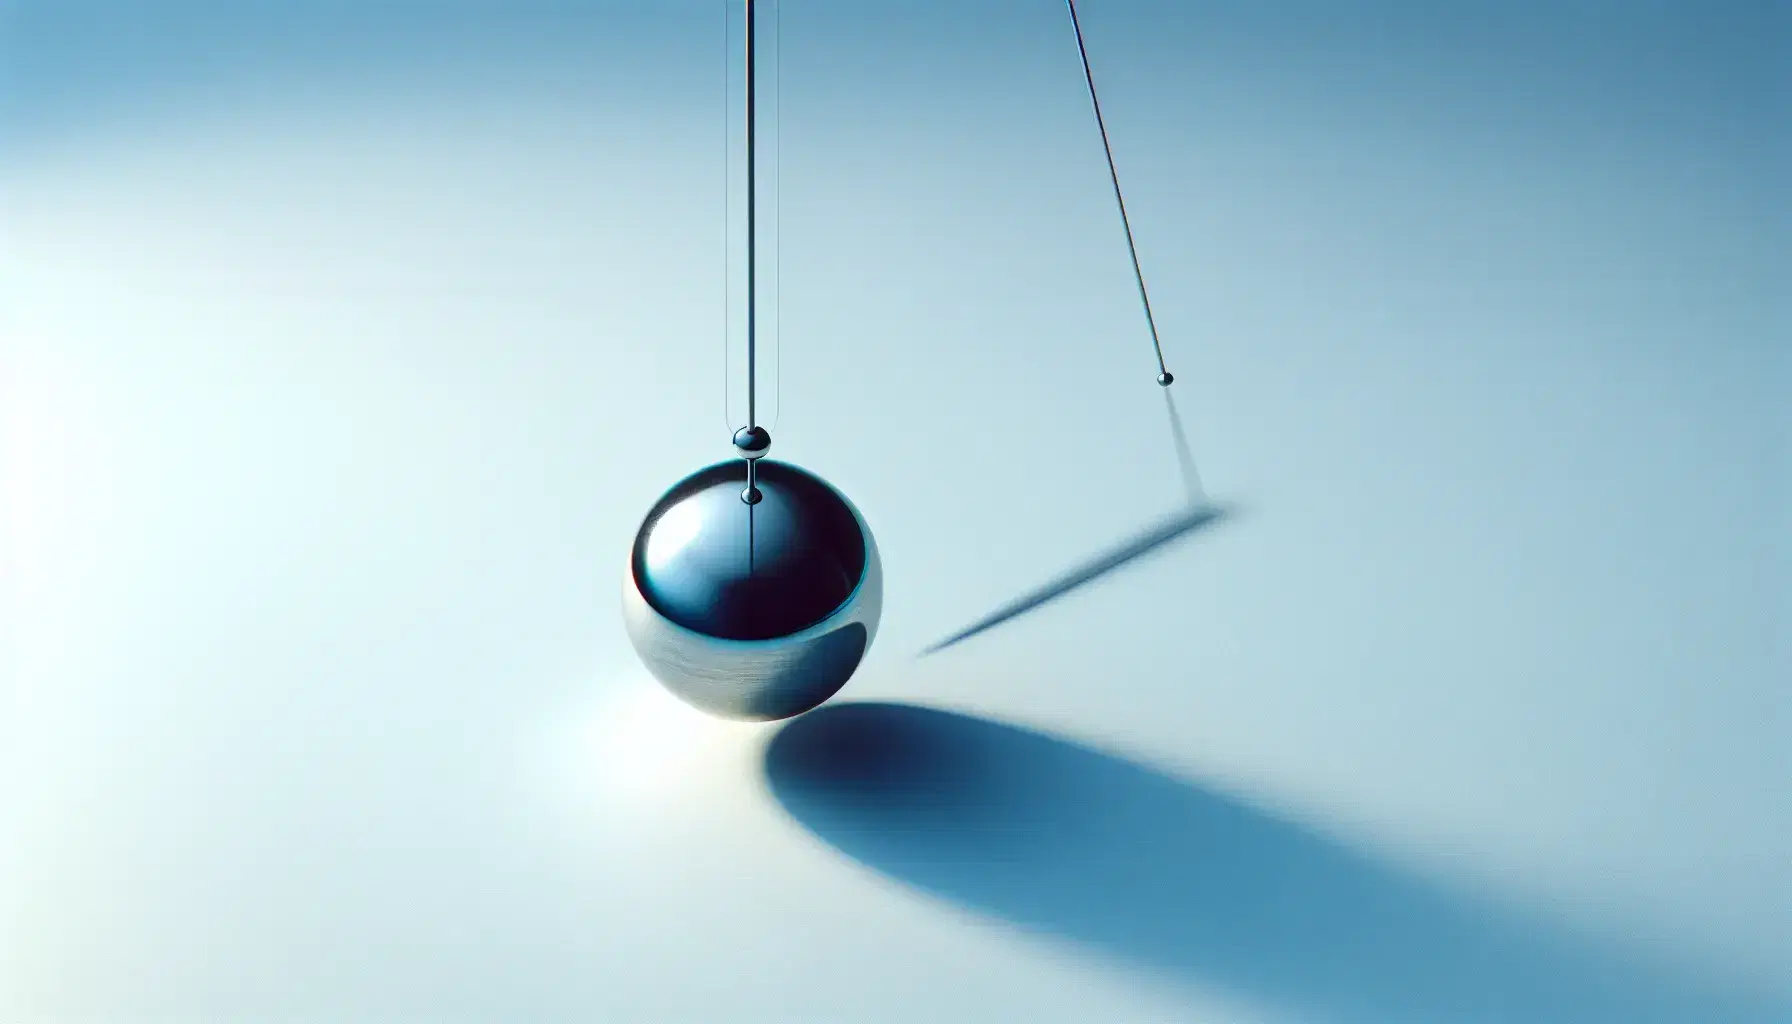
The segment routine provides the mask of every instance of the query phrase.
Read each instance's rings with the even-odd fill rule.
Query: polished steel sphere
[[[816,707],[838,692],[857,668],[876,633],[882,601],[881,567],[873,536],[859,511],[828,483],[795,466],[766,459],[755,465],[760,500],[750,505],[741,498],[749,468],[739,459],[710,466],[680,481],[650,509],[635,537],[623,586],[623,615],[630,640],[650,672],[677,697],[708,713],[732,719],[766,721],[791,717]]]

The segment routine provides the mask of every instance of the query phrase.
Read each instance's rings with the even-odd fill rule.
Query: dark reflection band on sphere
[[[708,636],[739,641],[766,640],[790,635],[819,623],[846,604],[865,575],[868,548],[854,510],[826,482],[791,464],[765,459],[757,464],[757,485],[764,498],[752,506],[740,500],[747,473],[743,462],[731,461],[706,467],[676,484],[648,513],[635,541],[630,568],[642,596],[655,611],[677,625]]]

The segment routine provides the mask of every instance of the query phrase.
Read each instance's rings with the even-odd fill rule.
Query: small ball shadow
[[[1112,955],[1330,1021],[1573,1024],[1596,1022],[1762,1022],[1787,1019],[1785,1003],[1732,991],[1594,946],[1486,900],[1454,892],[1222,793],[1068,740],[978,717],[896,703],[846,703],[824,707],[781,726],[765,750],[764,771],[773,795],[796,821],[842,853],[913,887],[1026,927],[1083,942]]]

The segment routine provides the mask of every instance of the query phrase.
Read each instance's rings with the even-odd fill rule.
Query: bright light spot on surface
[[[637,676],[626,681],[596,707],[582,738],[592,781],[606,798],[665,801],[693,790],[711,776],[730,771],[728,754],[756,733],[751,726],[714,719],[682,703],[649,678]]]
[[[93,547],[92,497],[77,493],[77,476],[93,477],[92,452],[83,450],[69,372],[28,349],[26,337],[4,335],[13,326],[0,321],[0,809],[19,815],[27,794],[45,792],[41,763],[55,749],[57,716],[66,712],[56,684],[71,651],[84,649],[79,637],[92,631],[81,619],[86,559],[77,539]]]
[[[0,562],[15,579],[40,560],[58,521],[63,518],[69,462],[66,425],[58,414],[53,383],[41,370],[20,359],[0,360]]]
[[[66,669],[69,658],[94,655],[92,615],[107,593],[102,581],[107,537],[103,529],[110,503],[103,500],[116,484],[107,480],[99,441],[103,430],[93,386],[74,362],[46,351],[48,344],[0,320],[0,754],[34,729],[25,723],[27,693],[43,697],[47,679]]]

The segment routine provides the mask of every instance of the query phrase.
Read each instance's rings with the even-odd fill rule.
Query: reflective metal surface
[[[826,482],[794,466],[766,459],[756,465],[761,500],[752,506],[740,500],[748,467],[739,460],[710,466],[679,482],[650,510],[636,536],[624,582],[624,616],[631,640],[650,671],[679,697],[707,712],[733,718],[765,720],[800,714],[834,695],[855,670],[875,633],[881,602],[881,571],[873,538],[856,508]]]

